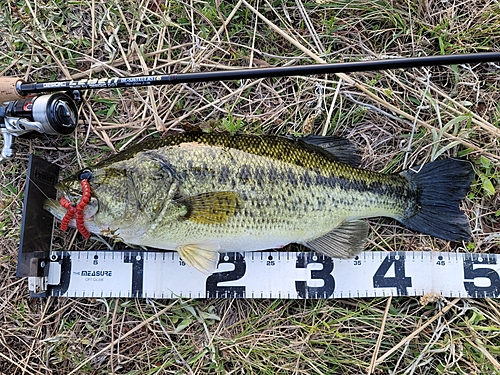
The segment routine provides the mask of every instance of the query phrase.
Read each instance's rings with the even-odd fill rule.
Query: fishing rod
[[[362,71],[410,68],[427,66],[446,65],[500,61],[500,53],[489,53],[465,54],[377,60],[337,63],[282,67],[240,69],[236,70],[174,74],[107,78],[97,79],[70,80],[36,83],[27,83],[17,78],[0,77],[0,102],[19,99],[29,94],[35,94],[43,92],[52,92],[64,90],[84,90],[106,88],[119,88],[143,86],[151,86],[200,82],[221,81],[275,77],[316,75],[320,74],[349,73]]]
[[[382,70],[413,68],[428,66],[482,63],[500,61],[500,52],[433,56],[322,64],[283,67],[255,68],[221,71],[123,77],[55,81],[36,83],[26,82],[16,77],[0,77],[0,104],[0,128],[5,142],[0,157],[0,163],[15,156],[13,145],[14,137],[32,133],[43,133],[52,135],[72,133],[78,124],[77,104],[80,100],[80,91],[93,89],[167,85],[186,83],[205,82],[292,76],[300,76]],[[31,96],[39,93],[47,93],[40,96]]]

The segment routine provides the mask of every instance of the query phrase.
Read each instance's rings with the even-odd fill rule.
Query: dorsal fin
[[[308,136],[296,139],[300,142],[319,147],[328,152],[334,159],[336,161],[358,167],[361,163],[361,157],[359,156],[357,148],[347,139],[342,137],[330,136],[308,135]]]

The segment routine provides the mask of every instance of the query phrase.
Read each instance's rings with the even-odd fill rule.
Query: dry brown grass
[[[118,90],[101,90],[85,93],[79,128],[72,137],[19,139],[17,159],[0,166],[0,247],[1,251],[0,314],[0,373],[8,374],[105,374],[201,373],[310,374],[344,373],[407,374],[500,374],[500,306],[496,300],[442,300],[424,307],[414,298],[327,301],[179,300],[157,301],[110,299],[29,299],[26,281],[14,278],[27,157],[32,151],[70,171],[78,169],[156,133],[177,132],[194,127],[212,127],[219,130],[241,125],[241,131],[260,134],[334,134],[349,137],[362,151],[364,167],[389,173],[429,161],[436,156],[465,156],[474,162],[478,177],[463,207],[470,220],[474,236],[469,244],[454,244],[412,232],[387,219],[373,220],[369,244],[370,249],[499,252],[499,193],[497,184],[500,178],[499,111],[499,66],[493,63],[474,66],[441,67],[310,77],[294,77]],[[499,51],[500,7],[495,1],[324,1],[252,2],[132,0],[22,1],[4,0],[0,6],[0,73],[36,81],[289,65],[409,56]],[[488,194],[483,186],[488,179],[495,186],[495,194]],[[68,244],[72,236],[67,236],[57,243]],[[98,245],[79,242],[74,247]]]

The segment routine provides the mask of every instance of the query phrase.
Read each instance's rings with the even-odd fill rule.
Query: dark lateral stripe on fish
[[[392,183],[394,184],[388,184],[385,182],[376,180],[368,181],[355,179],[351,180],[330,176],[326,177],[320,174],[315,176],[314,184],[322,186],[337,187],[347,191],[365,192],[370,191],[379,195],[391,195],[405,197],[406,187],[406,182],[402,177],[400,180],[400,184]],[[311,183],[313,181],[306,180],[306,184]],[[396,179],[398,176],[391,176]]]
[[[357,193],[370,192],[383,196],[400,196],[405,199],[409,198],[406,179],[400,176],[394,175],[372,175],[369,180],[354,177],[354,173],[360,170],[351,170],[352,178],[347,178],[338,177],[332,173],[326,176],[316,171],[310,171],[305,169],[303,173],[298,174],[291,168],[280,171],[273,166],[256,166],[248,164],[242,164],[235,177],[240,180],[254,181],[259,186],[268,183],[278,181],[288,182],[292,187],[296,187],[300,184],[305,185],[308,189],[312,186],[325,186],[333,188],[339,188],[346,191],[353,191]],[[222,185],[231,182],[231,187],[234,188],[235,182],[230,170],[226,165],[215,171],[208,167],[206,163],[195,167],[192,162],[188,162],[188,167],[190,172],[186,171],[180,173],[178,178],[183,179],[187,177],[186,173],[193,173],[198,179],[211,179],[215,178]],[[347,170],[352,167],[346,166]]]

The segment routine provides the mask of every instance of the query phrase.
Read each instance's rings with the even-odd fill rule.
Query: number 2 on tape
[[[239,253],[227,253],[225,254],[221,254],[219,264],[228,263],[234,265],[234,269],[235,270],[215,273],[209,276],[206,281],[206,294],[208,298],[213,297],[228,297],[243,298],[245,294],[246,286],[226,286],[220,285],[218,283],[239,280],[244,276],[246,271],[246,263],[243,254]]]

